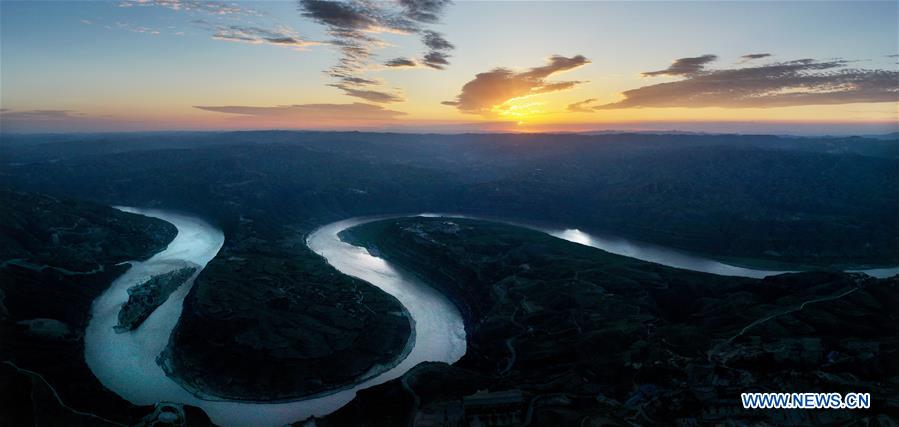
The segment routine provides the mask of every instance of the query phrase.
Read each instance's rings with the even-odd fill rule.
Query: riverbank
[[[323,416],[333,412],[351,401],[358,391],[397,378],[417,364],[424,361],[454,362],[465,353],[465,337],[460,316],[453,317],[453,306],[432,289],[396,273],[385,261],[369,256],[365,250],[340,241],[337,234],[352,223],[341,222],[322,227],[308,237],[308,246],[342,273],[365,280],[389,294],[395,293],[415,322],[415,339],[409,341],[408,353],[389,368],[378,367],[353,386],[307,399],[279,402],[253,402],[203,398],[188,391],[159,366],[157,358],[165,349],[170,334],[181,313],[181,305],[190,289],[190,282],[177,290],[132,333],[116,334],[112,329],[118,306],[126,298],[128,285],[145,276],[188,260],[202,267],[217,253],[224,240],[221,232],[198,219],[161,211],[144,210],[140,213],[164,219],[178,227],[179,234],[166,250],[143,263],[135,263],[130,271],[118,279],[94,304],[94,313],[86,341],[85,357],[94,372],[103,383],[117,394],[136,404],[164,401],[182,402],[203,409],[216,424],[227,426],[275,426],[301,421],[311,416]]]
[[[4,245],[7,254],[28,262],[0,260],[0,361],[6,362],[0,368],[0,388],[6,410],[0,411],[0,425],[66,424],[71,425],[130,425],[151,409],[132,404],[109,390],[94,376],[84,358],[84,335],[93,301],[131,267],[120,262],[132,259],[145,259],[162,250],[176,235],[176,229],[165,221],[121,212],[106,206],[26,193],[0,193],[0,210],[4,220],[4,238],[21,240],[20,246]],[[20,232],[9,232],[11,227],[29,235],[22,240]]]
[[[890,320],[899,280],[836,272],[793,273],[754,279],[687,271],[616,255],[519,227],[466,218],[396,218],[362,225],[343,233],[350,241],[368,247],[393,264],[414,271],[445,292],[469,301],[469,351],[455,365],[423,365],[398,381],[379,388],[325,419],[325,425],[336,425],[365,416],[373,424],[401,424],[415,420],[439,419],[446,423],[463,422],[476,414],[490,414],[544,425],[627,424],[634,419],[647,426],[695,422],[713,424],[723,419],[711,408],[728,407],[739,400],[733,390],[768,389],[787,384],[809,391],[863,390],[880,397],[880,409],[862,415],[833,411],[798,414],[804,424],[832,424],[861,418],[874,419],[890,411],[888,398],[899,390],[881,379],[898,375],[894,362],[898,342]],[[728,411],[725,418],[756,423],[760,417],[776,425],[777,415]],[[403,397],[414,397],[384,409],[378,403]]]
[[[757,278],[786,273],[809,271],[840,271],[864,273],[877,278],[887,278],[899,274],[899,265],[864,265],[841,262],[831,265],[781,262],[761,259],[724,257],[662,246],[657,244],[616,236],[591,233],[575,228],[568,228],[551,223],[521,220],[509,220],[499,217],[484,215],[470,215],[459,213],[421,213],[414,215],[396,215],[383,218],[423,217],[428,218],[459,218],[495,222],[539,231],[561,239],[603,250],[610,253],[675,268],[728,276]]]

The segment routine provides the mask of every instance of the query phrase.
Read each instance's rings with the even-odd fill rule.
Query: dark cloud
[[[270,43],[274,44],[297,45],[301,44],[303,42],[293,37],[273,37],[271,38],[264,38],[264,40]]]
[[[233,25],[226,26],[210,26],[214,30],[212,38],[220,40],[235,41],[256,44],[269,44],[281,46],[289,46],[301,48],[319,43],[302,40],[297,34],[286,28],[267,29],[253,26]],[[204,25],[206,21],[194,21],[199,25]]]
[[[215,112],[248,116],[279,118],[286,118],[312,120],[321,119],[362,120],[377,120],[394,118],[407,114],[399,111],[390,110],[380,106],[357,102],[349,104],[307,104],[266,107],[238,106],[194,106],[198,109]]]
[[[196,106],[197,109],[217,113],[222,113],[221,118],[226,122],[218,125],[220,127],[259,128],[277,128],[334,129],[345,128],[349,122],[355,127],[360,129],[368,127],[379,128],[391,123],[401,123],[400,118],[406,114],[402,112],[387,109],[382,106],[359,102],[354,103],[340,104],[327,103],[272,106],[263,107],[245,106]]]
[[[341,83],[333,85],[349,95],[375,102],[394,102],[402,98],[385,90],[377,90],[356,87],[351,78],[361,78],[370,68],[374,48],[384,43],[375,35],[380,32],[395,32],[420,35],[427,50],[422,63],[432,68],[441,69],[448,64],[448,51],[454,48],[442,35],[427,28],[431,24],[437,23],[444,8],[451,2],[444,0],[398,0],[394,2],[359,0],[350,1],[298,0],[299,7],[303,16],[325,26],[333,39],[331,43],[341,51],[341,60],[327,72],[330,76],[341,79]],[[416,65],[405,58],[398,58],[384,64],[391,67],[405,67]]]
[[[4,120],[50,120],[69,119],[83,115],[72,110],[17,110],[3,109],[0,113],[0,117]]]
[[[573,69],[589,63],[588,59],[581,55],[566,57],[557,55],[549,58],[547,65],[533,68],[522,72],[517,72],[504,68],[499,68],[483,73],[477,74],[475,78],[464,85],[461,92],[454,101],[446,101],[442,104],[456,106],[461,112],[490,115],[493,109],[511,99],[520,97],[564,90],[573,87],[582,82],[576,81],[546,82],[545,79],[557,73]]]
[[[391,103],[404,101],[403,97],[397,94],[389,92],[365,88],[365,85],[358,85],[350,83],[337,83],[329,85],[343,91],[346,95],[366,100],[371,102],[384,103]]]
[[[379,25],[380,11],[372,5],[361,2],[347,2],[323,0],[301,0],[300,5],[303,16],[312,19],[337,31],[347,31],[362,30]]]
[[[384,65],[388,67],[413,67],[417,66],[416,62],[410,59],[400,57],[402,58],[397,58],[387,61]]]
[[[573,112],[590,112],[594,110],[590,106],[590,104],[594,103],[598,100],[595,98],[591,98],[578,102],[567,105],[567,110]]]
[[[380,83],[375,80],[358,77],[347,77],[343,78],[344,83],[359,85],[375,85]]]
[[[452,2],[448,0],[399,0],[400,5],[405,8],[405,15],[410,19],[424,23],[437,23],[444,8]]]
[[[664,75],[677,76],[689,75],[697,73],[703,70],[706,64],[714,61],[718,59],[717,55],[708,54],[697,57],[691,57],[676,59],[667,69],[642,73],[642,75],[648,77]]]
[[[768,53],[757,53],[753,54],[747,54],[740,57],[745,61],[760,59],[772,56],[772,54]]]
[[[443,37],[441,34],[431,30],[427,30],[423,32],[422,40],[425,46],[435,51],[445,51],[454,49],[454,45],[445,39]]]
[[[278,23],[265,14],[254,9],[237,4],[210,0],[131,0],[120,3],[119,7],[160,7],[187,13],[194,17],[189,23],[211,33],[213,38],[219,40],[300,48],[321,43],[304,40],[291,27]],[[128,31],[158,35],[161,30],[118,22],[115,27]],[[184,35],[184,31],[175,31],[174,35]],[[248,25],[249,20],[254,23]]]
[[[548,77],[552,74],[573,69],[591,63],[588,59],[582,55],[577,55],[569,58],[559,55],[555,55],[550,57],[547,65],[533,68],[522,74],[522,76],[531,79],[542,79]]]
[[[427,30],[423,32],[422,40],[424,45],[431,50],[423,56],[422,61],[423,64],[431,68],[443,70],[449,63],[448,59],[449,57],[448,51],[455,49],[454,45],[449,42],[440,34],[431,30]]]
[[[436,51],[431,51],[422,58],[422,63],[427,66],[436,69],[443,69],[449,64],[448,59],[448,55],[442,52]]]
[[[595,107],[593,109],[608,109],[654,107],[712,107],[739,108],[883,102],[899,102],[899,71],[854,69],[844,67],[850,62],[843,60],[818,61],[811,59],[802,59],[761,66],[703,71],[687,75],[683,80],[647,86],[623,92],[624,100]]]

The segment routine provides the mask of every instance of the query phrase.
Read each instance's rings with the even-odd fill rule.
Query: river
[[[165,347],[181,313],[183,302],[200,270],[217,254],[224,242],[224,233],[200,219],[162,210],[118,208],[122,210],[168,221],[177,228],[178,234],[167,248],[143,262],[135,261],[127,272],[114,281],[106,291],[94,301],[85,337],[85,358],[92,371],[105,386],[120,396],[137,405],[150,405],[162,401],[184,403],[202,408],[216,424],[227,426],[277,426],[331,413],[351,401],[357,391],[397,378],[419,363],[427,361],[456,362],[466,353],[466,340],[463,320],[457,308],[441,293],[396,269],[383,259],[370,255],[367,250],[341,241],[337,235],[346,228],[387,217],[354,218],[325,225],[308,236],[306,244],[340,272],[364,280],[394,296],[406,307],[414,323],[414,335],[410,338],[411,350],[392,367],[349,388],[303,400],[274,403],[202,399],[190,393],[166,375],[156,360]],[[760,277],[781,272],[737,267],[652,245],[620,239],[593,236],[575,229],[530,227],[560,238],[626,256],[679,268],[731,276]],[[185,262],[199,266],[197,273],[177,290],[134,331],[118,334],[114,330],[119,310],[128,297],[127,289],[152,277],[183,266]],[[882,278],[899,272],[899,267],[864,271]],[[426,216],[458,217],[458,215],[422,214]]]
[[[112,329],[118,322],[118,311],[128,298],[127,289],[155,275],[166,273],[188,262],[197,265],[201,269],[217,254],[224,242],[223,232],[196,218],[160,210],[119,208],[125,211],[162,219],[176,226],[178,233],[168,247],[144,262],[131,262],[132,267],[95,300],[85,337],[85,358],[93,373],[108,388],[135,405],[150,405],[162,401],[184,403],[202,408],[216,424],[227,426],[278,426],[333,412],[352,400],[357,391],[397,378],[419,363],[427,361],[455,362],[465,354],[466,342],[463,320],[457,308],[444,296],[430,287],[397,271],[384,260],[372,256],[364,249],[342,242],[337,233],[368,220],[354,219],[328,224],[309,235],[306,244],[341,272],[365,280],[397,298],[405,306],[414,322],[413,346],[404,359],[389,369],[350,388],[304,400],[272,403],[202,399],[190,393],[166,375],[156,360],[167,344],[172,331],[181,315],[182,305],[196,275],[178,289],[134,331],[118,334]]]
[[[797,270],[770,270],[736,266],[682,251],[619,237],[601,236],[584,232],[576,228],[555,227],[503,220],[498,218],[449,213],[423,213],[418,215],[424,217],[443,217],[472,219],[499,222],[540,231],[564,240],[596,248],[615,254],[676,268],[719,275],[755,278],[763,278],[767,276],[799,271]],[[884,278],[899,274],[899,266],[891,267],[852,269],[845,271],[865,273],[873,277]]]
[[[651,244],[633,241],[626,239],[610,237],[602,237],[585,233],[577,229],[539,229],[553,236],[576,243],[601,249],[608,252],[672,267],[720,275],[758,278],[791,272],[796,272],[796,270],[773,270],[755,269],[731,265],[699,256]],[[899,274],[899,267],[886,267],[882,268],[859,269],[845,270],[849,272],[861,272],[877,278],[886,278]]]

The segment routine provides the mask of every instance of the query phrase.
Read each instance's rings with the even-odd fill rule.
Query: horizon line
[[[666,129],[662,130],[616,129],[605,129],[574,131],[554,130],[525,132],[519,131],[500,130],[446,131],[419,131],[411,130],[407,131],[382,129],[363,130],[355,129],[301,129],[279,128],[266,128],[264,129],[198,129],[194,130],[176,129],[150,130],[120,130],[73,131],[45,132],[47,131],[25,132],[5,131],[0,128],[0,136],[40,136],[85,135],[126,135],[149,134],[211,134],[279,132],[290,133],[354,133],[365,134],[428,135],[454,136],[475,135],[556,135],[591,136],[635,134],[712,136],[717,135],[750,136],[766,136],[808,138],[817,137],[849,138],[856,137],[862,138],[880,136],[899,136],[899,129],[885,132],[835,134],[826,132],[816,133],[715,131]]]

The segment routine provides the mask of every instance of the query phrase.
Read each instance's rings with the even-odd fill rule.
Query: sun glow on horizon
[[[133,7],[120,7],[117,1],[54,3],[1,0],[2,72],[0,76],[0,128],[8,133],[171,130],[290,129],[356,130],[403,129],[427,132],[587,132],[599,129],[659,129],[684,131],[873,134],[899,131],[899,101],[893,76],[899,73],[895,40],[897,2],[873,2],[862,8],[847,2],[820,4],[778,3],[776,14],[784,18],[763,29],[755,24],[773,15],[771,5],[725,2],[644,5],[639,2],[458,2],[410,27],[385,18],[382,1],[353,10],[365,27],[334,44],[331,23],[314,9],[299,14],[293,2],[189,2],[184,0],[133,2]],[[685,24],[669,28],[671,13],[689,8]],[[622,34],[613,45],[594,42]],[[653,36],[663,28],[667,37]]]
[[[528,96],[519,98],[514,98],[492,107],[491,112],[501,118],[514,121],[520,125],[531,121],[535,118],[546,115],[544,108],[547,102],[539,101],[527,101]]]

